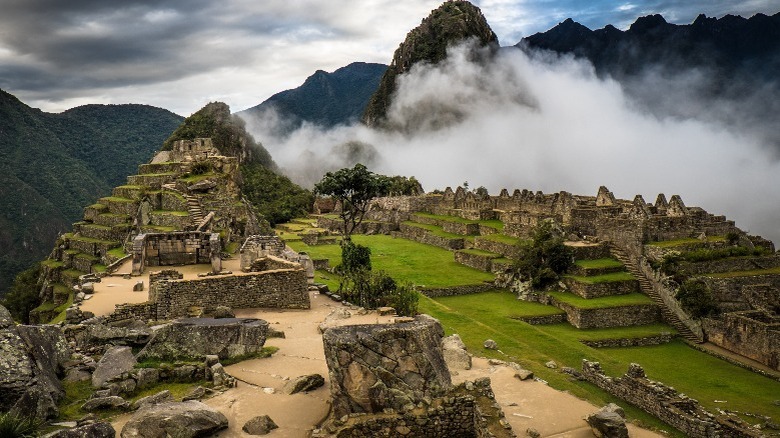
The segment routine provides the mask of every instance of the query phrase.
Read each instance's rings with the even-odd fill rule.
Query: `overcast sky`
[[[163,107],[186,117],[210,101],[225,101],[235,112],[258,104],[277,92],[296,87],[317,69],[331,71],[355,61],[388,63],[401,40],[442,0],[262,0],[52,0],[3,0],[0,9],[0,88],[17,96],[27,104],[53,113],[87,103],[139,103]],[[777,0],[657,0],[632,2],[608,0],[476,0],[503,45],[514,45],[524,36],[547,30],[569,16],[593,29],[609,24],[625,29],[638,16],[661,12],[672,23],[689,23],[700,13],[717,17],[730,13],[748,17],[759,12],[773,15],[780,10]]]

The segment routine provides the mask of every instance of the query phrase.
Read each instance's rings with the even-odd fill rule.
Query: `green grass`
[[[77,253],[79,254],[75,254],[74,258],[85,260],[92,262],[98,261],[100,259],[96,256],[84,253]]]
[[[199,174],[186,177],[182,178],[179,178],[179,182],[180,181],[191,184],[206,180],[207,179],[218,176],[218,174],[213,172],[206,172],[208,173]]]
[[[439,215],[427,213],[417,213],[413,215],[415,216],[448,222],[466,224],[477,224],[487,226],[499,230],[503,230],[504,226],[503,222],[497,219],[493,220],[471,220],[463,218],[453,216]]]
[[[105,204],[95,203],[97,204],[93,204],[87,207],[88,208],[100,211],[104,211],[108,209],[108,206],[104,205]]]
[[[697,238],[686,238],[684,239],[680,239],[664,241],[651,242],[647,244],[657,247],[664,248],[671,248],[679,246],[684,246],[694,244],[701,244],[705,242]],[[725,242],[726,240],[725,236],[707,236],[706,242],[712,243],[717,242]]]
[[[59,268],[65,266],[65,265],[62,261],[51,259],[47,259],[40,263],[42,264],[40,265],[53,269]]]
[[[569,292],[548,292],[549,295],[560,301],[581,309],[590,309],[607,308],[628,306],[653,304],[653,301],[647,296],[640,293],[636,293],[596,298],[586,299]]]
[[[176,227],[170,226],[163,226],[159,225],[157,226],[143,226],[144,230],[151,230],[154,232],[159,232],[164,233],[176,231]]]
[[[555,307],[542,304],[518,300],[516,294],[504,289],[497,289],[492,291],[482,293],[448,297],[442,297],[435,299],[443,304],[454,303],[454,305],[467,307],[471,309],[477,314],[487,317],[492,314],[496,316],[509,318],[528,317],[546,316],[566,313]]]
[[[625,266],[619,261],[614,259],[608,258],[602,258],[604,259],[586,260],[577,260],[574,264],[584,269],[594,269],[615,268]]]
[[[477,237],[477,239],[491,241],[500,243],[510,245],[530,244],[530,240],[520,239],[502,234],[490,234]]]
[[[119,245],[120,243],[121,242],[113,241],[107,241],[99,239],[82,236],[77,236],[79,237],[72,237],[71,240],[97,244],[114,245]]]
[[[340,278],[338,275],[330,273],[325,271],[317,270],[315,274],[314,282],[326,284],[331,292],[335,292],[338,290],[340,282]]]
[[[464,249],[457,251],[464,253],[479,256],[490,257],[495,259],[500,258],[503,256],[500,254],[495,253],[487,251],[476,249]]]
[[[171,216],[184,217],[189,216],[189,212],[185,211],[165,210],[155,210],[151,213],[157,215],[167,215]]]
[[[419,223],[410,221],[407,221],[402,224],[415,227],[423,229],[427,231],[436,236],[444,238],[453,239],[468,239],[473,237],[452,233],[447,232],[443,231],[441,227],[433,225]]]
[[[734,271],[721,273],[705,274],[703,276],[711,277],[716,278],[729,278],[749,276],[772,275],[776,275],[780,274],[780,267],[774,267],[776,268],[739,271]]]
[[[104,197],[99,199],[102,201],[106,201],[118,203],[130,203],[134,202],[133,200],[126,198],[121,197],[109,196],[110,197]]]
[[[618,272],[599,275],[593,276],[583,276],[567,275],[566,277],[582,283],[595,284],[601,283],[616,282],[635,280],[632,274],[626,271]]]
[[[127,255],[124,250],[124,248],[120,246],[121,247],[114,248],[108,251],[107,254],[114,258],[119,259]]]
[[[240,246],[240,242],[230,242],[226,245],[225,249],[225,253],[226,252],[229,254],[233,254],[238,250]]]
[[[371,258],[373,269],[377,271],[383,270],[399,281],[408,281],[420,286],[431,287],[446,287],[460,285],[477,284],[494,279],[493,275],[460,264],[455,262],[453,253],[444,249],[404,239],[396,238],[385,235],[355,235],[351,237],[355,243],[367,246],[372,250]],[[314,259],[329,259],[330,265],[334,267],[341,263],[341,249],[339,245],[324,245],[308,246],[301,242],[288,241],[289,245],[296,251],[305,251]]]
[[[62,272],[62,275],[76,279],[82,275],[85,275],[85,273],[81,271],[74,269],[70,269]]]
[[[92,265],[92,272],[95,273],[105,273],[107,270],[107,266],[102,264],[96,264]]]
[[[780,382],[753,373],[693,349],[679,341],[652,347],[594,349],[579,343],[580,339],[605,339],[644,336],[655,333],[674,332],[670,327],[658,325],[591,330],[579,330],[566,324],[534,326],[506,317],[509,311],[501,311],[508,299],[494,293],[433,299],[420,297],[420,311],[439,318],[447,334],[458,333],[473,354],[518,362],[559,390],[566,390],[599,406],[611,401],[627,408],[628,417],[637,418],[647,425],[672,430],[652,417],[585,382],[570,380],[567,375],[545,368],[544,363],[553,359],[560,365],[581,369],[582,358],[599,361],[610,376],[619,376],[625,373],[631,362],[642,364],[651,379],[661,381],[700,401],[704,407],[714,412],[717,407],[772,416],[775,422],[780,417],[777,406],[772,404],[780,392]],[[503,353],[484,349],[481,344],[488,338],[494,339]],[[714,400],[728,400],[726,404],[714,403]],[[672,436],[683,436],[674,431]]]
[[[118,186],[115,188],[134,190],[141,190],[146,188],[146,186],[138,185],[120,185],[122,186]]]

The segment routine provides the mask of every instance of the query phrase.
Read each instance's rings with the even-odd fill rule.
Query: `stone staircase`
[[[177,189],[175,183],[162,184],[163,189],[175,192],[181,195],[186,201],[188,210],[191,220],[192,226],[196,228],[200,226],[204,221],[205,216],[200,202],[198,198],[183,192]]]
[[[703,341],[696,336],[677,316],[675,313],[668,309],[662,298],[658,294],[653,287],[649,279],[637,268],[624,251],[615,246],[610,246],[610,252],[615,258],[624,264],[629,272],[638,280],[641,291],[652,299],[661,309],[662,319],[676,329],[681,337],[688,341],[695,343],[702,343]]]

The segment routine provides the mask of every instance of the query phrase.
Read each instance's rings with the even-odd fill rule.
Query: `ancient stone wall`
[[[463,249],[465,246],[465,238],[455,238],[439,236],[426,229],[406,224],[401,224],[399,233],[403,238],[451,250]]]
[[[592,283],[582,282],[570,277],[564,277],[563,282],[567,287],[569,291],[583,298],[588,299],[595,298],[618,295],[630,294],[638,291],[639,285],[637,280],[615,281],[610,282]]]
[[[492,260],[495,256],[477,254],[461,251],[456,251],[454,254],[455,261],[464,265],[487,272],[491,272],[492,268]]]
[[[658,335],[635,338],[622,338],[610,339],[588,340],[579,341],[583,344],[593,348],[606,348],[629,347],[649,346],[665,344],[671,341],[675,337],[670,333],[663,333]]]
[[[519,255],[520,248],[516,245],[500,242],[484,238],[478,237],[474,239],[474,248],[478,249],[503,255],[505,257],[517,259]]]
[[[651,324],[660,320],[661,316],[659,307],[653,304],[628,306],[609,308],[582,309],[561,301],[552,299],[555,301],[555,306],[566,312],[569,323],[580,329],[598,328],[607,327],[620,327]]]
[[[133,273],[137,275],[143,272],[146,266],[163,266],[211,263],[214,255],[220,255],[221,247],[218,234],[216,240],[212,238],[215,233],[200,232],[195,231],[191,232],[153,233],[140,234],[133,239]],[[221,266],[216,271],[221,270]]]
[[[438,288],[432,287],[418,287],[418,291],[424,295],[432,298],[439,297],[465,295],[485,292],[496,288],[495,284],[489,283],[482,283],[480,284],[455,286]]]
[[[186,280],[161,281],[150,285],[149,299],[157,305],[157,319],[163,320],[186,316],[188,308],[195,306],[203,308],[206,313],[213,312],[217,306],[227,306],[233,308],[256,308],[261,307],[276,308],[309,309],[310,305],[305,271],[301,268],[296,268],[229,276],[218,276]]]
[[[756,438],[761,436],[760,432],[756,431],[745,423],[734,417],[716,416],[706,411],[694,400],[661,383],[652,381],[646,378],[644,370],[638,364],[631,364],[625,376],[614,378],[605,375],[598,362],[591,362],[583,359],[582,376],[589,382],[653,415],[691,437],[698,438],[712,438],[726,436],[737,438]]]
[[[704,318],[703,327],[707,335],[708,341],[734,352],[764,364],[775,370],[780,371],[780,317],[773,317],[766,313],[758,311],[747,311],[722,314],[719,318]]]
[[[701,275],[711,273],[717,273],[739,271],[744,271],[762,269],[768,269],[780,267],[780,255],[771,255],[760,257],[728,258],[724,259],[700,262],[684,262],[681,266],[688,275]]]
[[[240,265],[242,269],[247,268],[257,259],[265,257],[270,255],[279,257],[283,254],[285,247],[285,243],[277,236],[259,236],[255,235],[247,238],[244,242],[240,249]]]

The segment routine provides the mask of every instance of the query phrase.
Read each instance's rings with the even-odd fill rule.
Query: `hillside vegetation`
[[[9,93],[0,90],[0,209],[0,243],[5,248],[0,258],[0,295],[4,294],[16,274],[47,255],[58,234],[67,231],[72,223],[79,219],[83,208],[99,197],[108,194],[112,186],[119,185],[126,175],[134,173],[138,164],[148,161],[161,143],[181,121],[181,117],[166,110],[144,105],[89,105],[75,108],[59,114],[46,113],[28,106]]]

